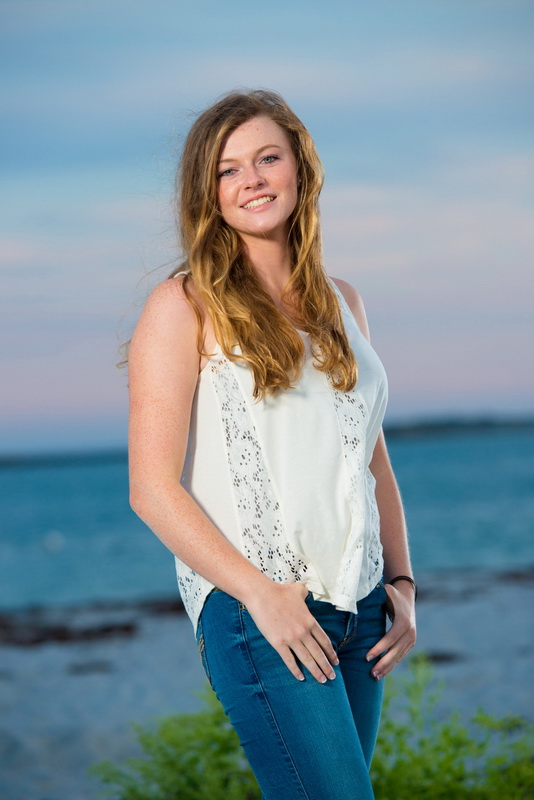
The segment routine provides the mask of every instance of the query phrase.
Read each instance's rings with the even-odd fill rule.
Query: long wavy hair
[[[245,361],[253,372],[255,399],[290,388],[299,376],[305,356],[304,343],[294,324],[276,305],[260,283],[249,261],[240,235],[223,220],[217,201],[217,166],[221,151],[230,133],[242,124],[259,115],[267,116],[281,127],[288,137],[297,163],[298,202],[289,220],[288,242],[292,271],[281,297],[288,299],[305,331],[310,335],[315,367],[329,374],[333,387],[345,391],[352,389],[357,381],[357,364],[346,335],[339,302],[323,266],[318,200],[324,177],[322,165],[309,132],[279,94],[264,89],[244,92],[231,92],[200,114],[192,126],[185,142],[176,180],[177,206],[181,244],[187,260],[168,277],[174,277],[179,271],[188,270],[183,282],[184,293],[195,310],[199,324],[198,350],[204,356],[202,337],[203,312],[188,289],[188,281],[192,281],[212,321],[216,339],[227,359]],[[237,343],[240,354],[232,352]]]

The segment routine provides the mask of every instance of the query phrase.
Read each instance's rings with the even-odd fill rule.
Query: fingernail
[[[327,679],[324,675],[319,679],[322,684],[326,683]]]
[[[340,665],[338,664],[340,663],[338,658],[336,657],[334,660],[334,664],[336,665]]]
[[[373,673],[372,671],[372,675],[378,682],[381,678],[381,675],[376,671],[374,671]]]
[[[372,660],[372,656],[369,654],[367,654],[366,657],[366,661],[368,661]]]
[[[335,679],[336,675],[335,672],[332,671],[329,675],[330,680],[331,680]]]
[[[305,680],[305,676],[301,673],[301,674],[297,676],[299,681],[303,681]]]

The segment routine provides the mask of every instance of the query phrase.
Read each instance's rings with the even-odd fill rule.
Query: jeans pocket
[[[198,621],[196,634],[198,653],[199,651],[200,660],[210,686],[212,685],[210,671],[206,651],[205,640],[201,617]]]

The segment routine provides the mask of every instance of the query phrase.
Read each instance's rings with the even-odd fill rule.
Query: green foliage
[[[480,711],[472,718],[469,726],[462,724],[458,713],[453,711],[445,721],[439,721],[433,712],[441,694],[441,688],[431,689],[432,669],[424,657],[411,658],[411,667],[408,677],[391,680],[386,693],[381,727],[372,766],[372,780],[376,796],[381,800],[400,800],[416,798],[420,800],[524,800],[534,797],[534,728],[518,717],[495,718]]]
[[[261,795],[253,774],[245,758],[237,736],[208,684],[202,694],[205,708],[197,713],[172,715],[160,721],[154,731],[133,723],[133,727],[146,758],[130,758],[124,767],[118,767],[107,760],[91,767],[91,773],[111,788],[105,794],[118,800],[213,800],[218,797],[227,800],[259,800]]]
[[[431,667],[424,658],[411,658],[411,667],[406,677],[394,676],[388,680],[382,723],[372,768],[372,779],[377,800],[505,800],[525,800],[534,797],[534,728],[517,717],[495,718],[479,711],[466,727],[455,711],[444,721],[439,721],[433,712],[442,692],[433,685]],[[154,730],[133,724],[145,757],[129,759],[123,768],[106,761],[92,767],[91,772],[106,785],[105,793],[116,800],[259,800],[262,794],[244,757],[238,740],[213,692],[207,685],[203,693],[204,709],[197,713],[175,715],[161,720]]]

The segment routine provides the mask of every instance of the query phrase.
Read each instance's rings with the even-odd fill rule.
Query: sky
[[[519,416],[534,412],[533,342],[534,162],[534,5],[528,0],[322,0],[272,0],[269,4],[116,0],[3,0],[0,12],[1,179],[0,192],[0,325],[1,329],[0,454],[123,446],[127,433],[127,374],[115,366],[150,290],[168,275],[177,259],[172,199],[174,173],[181,145],[195,114],[230,89],[266,87],[280,92],[311,131],[327,173],[321,208],[326,269],[357,287],[366,305],[373,343],[388,371],[390,400],[386,422],[452,417]]]

